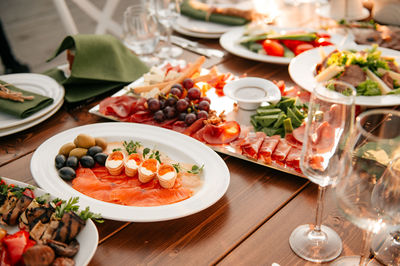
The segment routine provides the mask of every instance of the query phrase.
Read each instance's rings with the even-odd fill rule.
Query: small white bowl
[[[247,77],[237,80],[233,81],[225,85],[223,90],[225,95],[237,101],[240,108],[247,110],[254,110],[258,108],[262,102],[269,102],[274,103],[278,102],[281,98],[281,94],[279,88],[272,82],[268,80],[260,78],[252,77]]]

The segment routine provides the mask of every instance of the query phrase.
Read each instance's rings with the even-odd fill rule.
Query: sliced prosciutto
[[[285,161],[287,165],[292,167],[296,169],[299,169],[300,167],[300,163],[301,149],[292,147],[289,152],[286,158],[286,161]]]
[[[99,107],[99,112],[105,115],[109,115],[116,116],[120,118],[127,118],[132,112],[135,106],[138,101],[137,99],[131,96],[123,95],[124,96],[113,97],[109,97],[100,102]]]
[[[209,124],[205,125],[205,128],[202,136],[206,143],[215,145],[226,144],[231,142],[238,138],[240,134],[240,126],[237,122],[233,121],[227,121],[229,122],[225,122],[218,125],[213,125]]]
[[[275,150],[272,155],[272,159],[278,161],[283,162],[286,158],[289,152],[292,147],[288,142],[286,139],[280,139],[280,140]]]
[[[280,136],[279,135],[275,135],[275,136],[268,137],[270,136],[265,136],[258,155],[258,159],[263,161],[264,163],[269,164],[271,163],[272,159],[272,154],[274,151],[280,140]]]
[[[250,132],[241,145],[242,154],[250,158],[252,158],[256,160],[258,159],[258,154],[265,137],[266,136],[264,132]]]

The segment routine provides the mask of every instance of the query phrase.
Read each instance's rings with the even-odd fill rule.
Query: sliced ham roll
[[[259,150],[263,142],[266,135],[262,132],[252,132],[248,134],[241,146],[242,154],[250,158],[256,159],[257,161]]]
[[[300,163],[301,149],[292,147],[289,152],[286,158],[286,163],[287,165],[292,167],[296,169],[299,169],[300,167]]]
[[[258,159],[263,161],[264,163],[269,164],[271,163],[272,159],[272,154],[274,151],[279,142],[280,138],[280,136],[279,135],[275,135],[275,136],[268,137],[270,136],[265,136],[258,155]]]
[[[286,158],[289,152],[292,147],[288,142],[286,139],[280,139],[280,140],[275,150],[272,155],[272,159],[282,162],[285,161]]]

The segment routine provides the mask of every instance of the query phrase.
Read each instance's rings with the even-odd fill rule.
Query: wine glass
[[[141,2],[128,7],[125,11],[123,17],[123,43],[136,54],[137,54],[142,61],[148,65],[151,66],[155,65],[159,63],[159,59],[153,55],[159,42],[159,38],[160,34],[158,28],[158,23],[154,14],[151,10],[150,7],[146,1],[139,1]]]
[[[344,82],[338,81],[331,81],[328,83],[320,83],[314,88],[310,103],[306,125],[300,162],[300,167],[303,173],[309,180],[318,185],[318,195],[315,224],[308,224],[297,227],[292,233],[289,239],[290,246],[296,254],[306,260],[314,262],[323,262],[332,260],[339,256],[342,250],[342,241],[338,234],[332,229],[321,224],[324,197],[327,186],[334,183],[340,174],[341,168],[337,166],[342,160],[344,153],[344,148],[347,144],[349,134],[352,133],[355,110],[354,104],[356,92],[353,86]],[[340,89],[343,93],[335,91]]]
[[[393,226],[389,226],[384,228],[378,233],[373,237],[371,244],[371,250],[375,257],[375,259],[385,265],[400,265],[400,226],[391,227]]]
[[[156,15],[158,20],[160,24],[164,26],[167,34],[167,47],[162,47],[159,53],[159,57],[164,58],[172,58],[177,57],[182,54],[182,49],[178,47],[172,46],[171,42],[172,26],[178,18],[180,14],[180,0],[154,0],[155,10]]]
[[[390,225],[398,225],[400,221],[400,132],[400,111],[376,109],[365,112],[357,117],[355,134],[348,150],[347,162],[343,165],[344,173],[336,187],[336,200],[339,209],[349,221],[364,230],[366,234],[364,238],[361,256],[341,257],[331,265],[367,265],[371,236]]]

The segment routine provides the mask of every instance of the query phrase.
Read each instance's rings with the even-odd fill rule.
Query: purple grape
[[[198,112],[197,115],[197,119],[203,118],[206,119],[208,118],[208,113],[206,111],[202,110]]]
[[[170,94],[171,93],[173,95],[178,96],[176,97],[180,98],[182,94],[182,91],[178,88],[174,87],[176,88],[171,88]]]
[[[210,105],[211,102],[210,98],[206,96],[204,97],[203,97],[199,100],[203,101],[207,101]]]
[[[188,125],[190,125],[196,121],[197,119],[196,115],[194,113],[190,113],[186,115],[185,119],[185,123]]]
[[[189,102],[188,101],[184,99],[179,99],[181,100],[178,100],[176,104],[176,108],[178,112],[185,112],[189,106]]]
[[[189,78],[185,78],[182,83],[183,87],[187,89],[188,90],[194,86],[194,84],[193,80]]]
[[[186,121],[185,120],[187,113],[181,112],[183,113],[179,113],[178,116],[178,120],[182,121]]]
[[[164,113],[167,119],[171,119],[175,117],[176,117],[177,113],[176,109],[174,108],[176,107],[168,106],[164,109]]]
[[[165,116],[163,111],[162,110],[158,110],[158,111],[154,113],[154,120],[158,122],[163,122],[165,120]]]
[[[210,104],[207,101],[203,100],[199,102],[198,107],[199,110],[203,110],[207,112],[208,112],[210,108]]]
[[[197,88],[190,88],[188,91],[187,96],[188,96],[190,100],[196,100],[200,98],[201,94],[200,90]]]
[[[177,100],[174,96],[170,95],[166,101],[166,106],[175,106],[175,105],[177,102]]]
[[[165,108],[166,104],[166,99],[162,98],[159,100],[160,104],[160,109],[161,109]]]
[[[148,108],[150,111],[155,112],[159,110],[160,110],[161,106],[160,102],[159,100],[154,98],[150,98],[147,103],[148,103]]]
[[[175,84],[171,86],[171,91],[172,89],[173,88],[177,88],[182,92],[183,92],[183,88],[181,84]]]

